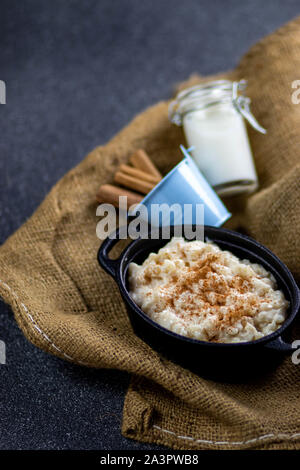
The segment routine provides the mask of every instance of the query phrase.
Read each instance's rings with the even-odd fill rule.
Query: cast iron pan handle
[[[107,237],[102,243],[99,249],[98,254],[98,259],[99,263],[104,270],[114,278],[115,278],[116,274],[116,270],[119,264],[119,259],[115,259],[115,260],[110,259],[108,255],[111,250],[120,240],[118,237],[119,233],[119,229],[117,229],[115,233],[114,231],[113,238]]]
[[[282,353],[291,353],[296,349],[290,343],[286,343],[282,338],[280,335],[279,337],[269,343],[268,343],[264,346],[270,349],[275,350]]]

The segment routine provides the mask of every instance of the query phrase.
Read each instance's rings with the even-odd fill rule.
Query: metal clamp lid
[[[192,87],[179,93],[175,99],[169,104],[169,117],[170,121],[179,126],[181,125],[183,116],[189,112],[207,108],[214,105],[222,103],[229,103],[231,102],[234,107],[248,122],[252,127],[262,134],[266,134],[267,130],[260,125],[250,110],[251,98],[239,94],[240,91],[244,91],[247,85],[246,79],[232,82],[228,80],[218,80],[204,84]]]
[[[260,125],[252,113],[250,109],[250,105],[251,101],[250,98],[243,95],[238,95],[238,91],[246,88],[247,84],[246,80],[242,80],[238,82],[233,82],[232,93],[232,101],[234,105],[238,112],[240,112],[243,116],[254,129],[263,134],[267,134],[267,130]]]

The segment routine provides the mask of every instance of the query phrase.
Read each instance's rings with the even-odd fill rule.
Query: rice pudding
[[[141,266],[130,262],[129,269],[130,296],[149,317],[162,326],[178,334],[199,340],[223,343],[235,343],[255,340],[274,332],[284,323],[289,304],[282,291],[277,289],[276,282],[272,274],[259,264],[251,263],[248,259],[241,260],[229,251],[223,251],[213,242],[189,241],[175,237],[156,253],[151,253]]]

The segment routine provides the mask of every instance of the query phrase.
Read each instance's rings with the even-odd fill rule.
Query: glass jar
[[[169,109],[169,117],[172,122],[179,126],[183,125],[185,136],[192,155],[199,168],[216,192],[220,195],[231,195],[254,192],[258,186],[258,181],[248,137],[244,118],[258,131],[265,134],[266,130],[260,126],[249,109],[250,99],[238,93],[246,88],[246,81],[234,82],[227,80],[218,80],[184,90],[178,94],[175,100],[171,102]]]

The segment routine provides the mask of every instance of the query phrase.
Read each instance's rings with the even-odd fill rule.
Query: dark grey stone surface
[[[0,216],[0,239],[1,243],[29,217],[55,182],[97,145],[104,143],[120,129],[137,113],[153,103],[170,95],[173,85],[195,71],[208,74],[232,68],[251,44],[300,13],[299,1],[295,0],[234,1],[210,0],[155,0],[151,2],[143,0],[34,0],[0,0],[0,78],[7,84],[7,105],[0,105]],[[0,365],[0,449],[139,449],[160,448],[125,439],[121,436],[120,429],[123,401],[129,379],[127,374],[114,371],[93,371],[69,364],[42,352],[27,342],[16,325],[10,308],[0,303],[0,338],[7,344],[7,366]]]

